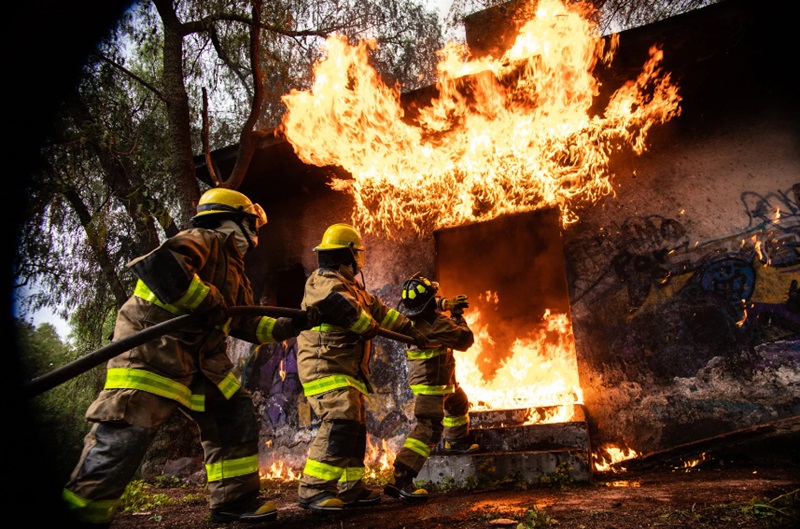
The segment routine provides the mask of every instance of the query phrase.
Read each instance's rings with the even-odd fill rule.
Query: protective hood
[[[233,236],[235,240],[236,246],[242,256],[244,256],[252,244],[252,248],[256,247],[258,243],[258,236],[256,232],[249,229],[249,223],[245,222],[241,225],[247,230],[247,235],[246,237],[241,226],[232,220],[222,220],[220,226],[215,230],[229,236]],[[249,242],[247,236],[249,236]]]

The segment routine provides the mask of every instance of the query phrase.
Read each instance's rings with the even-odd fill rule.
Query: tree
[[[290,89],[308,86],[325,37],[340,33],[351,39],[373,38],[380,42],[373,60],[386,81],[412,89],[432,82],[441,34],[435,14],[424,9],[420,3],[394,0],[313,1],[309,0],[239,1],[154,0],[135,3],[87,62],[75,91],[63,100],[59,116],[42,151],[43,164],[32,175],[24,224],[21,230],[14,268],[18,288],[35,285],[40,288],[24,300],[23,311],[47,306],[59,310],[99,345],[108,335],[102,331],[131,290],[134,279],[123,264],[148,251],[189,222],[205,183],[196,178],[195,158],[205,151],[238,143],[239,155],[231,174],[220,175],[210,158],[214,185],[237,188],[261,139],[272,133],[284,110],[279,98]]]
[[[575,0],[589,4],[596,10],[599,30],[603,34],[620,31],[651,23],[717,2],[718,0]],[[472,13],[496,6],[504,5],[511,9],[518,9],[535,8],[535,0],[453,0],[445,19],[445,26],[448,32],[452,32],[462,25],[464,17]]]
[[[84,418],[84,412],[102,386],[104,375],[100,369],[95,368],[33,399],[30,409],[36,416],[36,420],[30,422],[38,428],[39,437],[54,440],[48,447],[51,452],[52,460],[58,462],[58,468],[52,469],[53,474],[59,476],[60,481],[66,481],[73,464],[78,457],[83,445],[83,438],[88,431],[88,426]],[[35,327],[30,324],[17,319],[16,324],[18,350],[22,361],[24,379],[31,380],[73,360],[80,356],[82,352],[62,342],[51,324],[47,323]]]

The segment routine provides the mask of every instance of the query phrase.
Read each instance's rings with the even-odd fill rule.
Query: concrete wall
[[[564,232],[565,254],[582,383],[595,441],[619,442],[646,452],[800,413],[800,306],[795,292],[793,305],[788,302],[792,283],[800,277],[800,208],[800,159],[797,126],[776,119],[751,122],[706,138],[665,138],[648,154],[631,162],[629,176],[618,179],[619,193],[584,213],[581,222]]]
[[[648,151],[638,157],[618,156],[612,160],[614,195],[579,211],[580,221],[561,232],[581,383],[594,444],[624,445],[644,453],[800,413],[800,302],[791,281],[800,279],[800,115],[790,67],[796,61],[787,14],[781,15],[779,2],[729,1],[660,23],[621,33],[618,57],[608,70],[599,72],[605,82],[597,105],[644,63],[649,46],[658,42],[665,50],[664,68],[673,73],[683,96],[681,116],[652,130]],[[263,244],[247,264],[261,303],[292,304],[302,290],[303,278],[317,266],[312,249],[329,223],[349,221],[351,204],[345,195],[320,187],[288,195],[258,197],[255,181],[267,196],[269,176],[252,175],[247,193],[266,206],[270,218]],[[299,469],[316,426],[296,377],[294,342],[263,348],[260,355],[242,367],[248,388],[253,389],[263,417],[263,437],[273,445],[262,454],[265,463],[280,458]],[[368,399],[370,433],[397,448],[412,421],[410,392],[406,388],[402,346],[388,340],[377,339],[373,361],[377,392]],[[434,238],[389,240],[368,236],[367,288],[390,304],[397,303],[401,281],[414,272],[436,274],[436,244]],[[240,348],[239,357],[246,358],[250,349]]]
[[[595,443],[623,444],[645,453],[800,413],[800,300],[792,282],[800,279],[800,115],[788,68],[791,32],[772,3],[724,2],[656,25],[622,33],[620,41],[621,63],[612,64],[612,79],[623,77],[628,60],[632,64],[650,42],[663,44],[666,70],[673,72],[683,95],[682,116],[654,130],[648,152],[638,157],[617,157],[613,162],[615,194],[581,212],[581,221],[565,230],[563,237],[581,379]]]

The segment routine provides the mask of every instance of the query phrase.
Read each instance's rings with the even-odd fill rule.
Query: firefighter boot
[[[416,477],[416,473],[403,465],[397,464],[393,474],[389,479],[389,481],[384,488],[384,494],[393,497],[415,502],[426,501],[428,498],[428,493],[425,489],[416,487],[413,482],[414,477]]]
[[[235,521],[250,523],[259,523],[273,520],[277,518],[278,511],[275,504],[269,501],[263,502],[257,499],[252,499],[244,501],[234,502],[216,507],[212,508],[211,513],[211,518],[214,523],[223,523]]]
[[[472,443],[469,439],[461,439],[457,440],[444,440],[444,452],[452,454],[469,454],[477,452],[480,450],[480,446],[476,443]]]
[[[366,507],[380,504],[381,496],[379,492],[368,488],[364,488],[358,491],[358,492],[353,500],[344,497],[344,494],[340,494],[340,498],[344,503],[344,508],[362,507]]]
[[[309,498],[301,498],[299,501],[299,506],[305,509],[320,512],[336,512],[344,510],[344,502],[331,492],[323,491]]]

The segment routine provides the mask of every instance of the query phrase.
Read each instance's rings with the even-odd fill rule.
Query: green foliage
[[[557,522],[551,518],[534,506],[526,510],[516,529],[538,529],[550,527]]]
[[[749,504],[741,507],[742,513],[749,517],[756,519],[768,526],[779,527],[800,526],[800,489],[794,489],[794,490],[770,500],[759,498],[752,499]]]
[[[426,489],[430,493],[445,493],[464,489],[463,487],[457,484],[454,478],[447,476],[438,484],[425,480],[418,480],[414,482],[417,487]]]
[[[782,528],[797,527],[800,522],[800,488],[769,500],[762,498],[753,498],[746,505],[728,504],[723,504],[700,508],[693,505],[691,509],[668,510],[658,517],[671,525],[676,521],[682,524],[714,528],[721,522],[743,525],[755,519],[762,527]]]
[[[175,476],[160,475],[155,477],[152,484],[154,488],[158,488],[162,489],[167,488],[177,488],[186,487],[185,483],[179,478]]]
[[[208,500],[204,494],[200,493],[189,493],[184,495],[181,499],[182,503],[189,503],[206,504]]]
[[[475,483],[471,488],[499,488],[510,489],[527,490],[528,484],[524,476],[520,474],[515,474],[508,476],[500,476],[495,479],[482,478],[479,482]],[[469,479],[470,483],[473,479]]]
[[[572,467],[565,460],[557,465],[556,469],[552,472],[539,476],[539,483],[544,486],[558,488],[562,490],[566,490],[575,482],[571,475]]]
[[[170,505],[172,501],[166,494],[153,492],[154,487],[146,482],[139,480],[133,480],[127,486],[120,499],[119,508],[121,512],[144,512],[159,507]]]
[[[78,459],[83,445],[83,439],[90,427],[84,417],[86,409],[102,386],[104,369],[95,368],[30,399],[30,412],[35,419],[32,423],[36,425],[38,438],[55,440],[47,446],[50,452],[48,459],[54,462],[53,474],[65,482]],[[35,328],[30,324],[17,320],[17,348],[19,352],[24,375],[27,381],[41,376],[78,358],[81,354],[71,345],[62,343],[52,325],[46,323]]]
[[[383,487],[388,481],[394,470],[390,465],[389,467],[376,470],[371,468],[368,468],[363,478],[364,483],[370,486]]]

